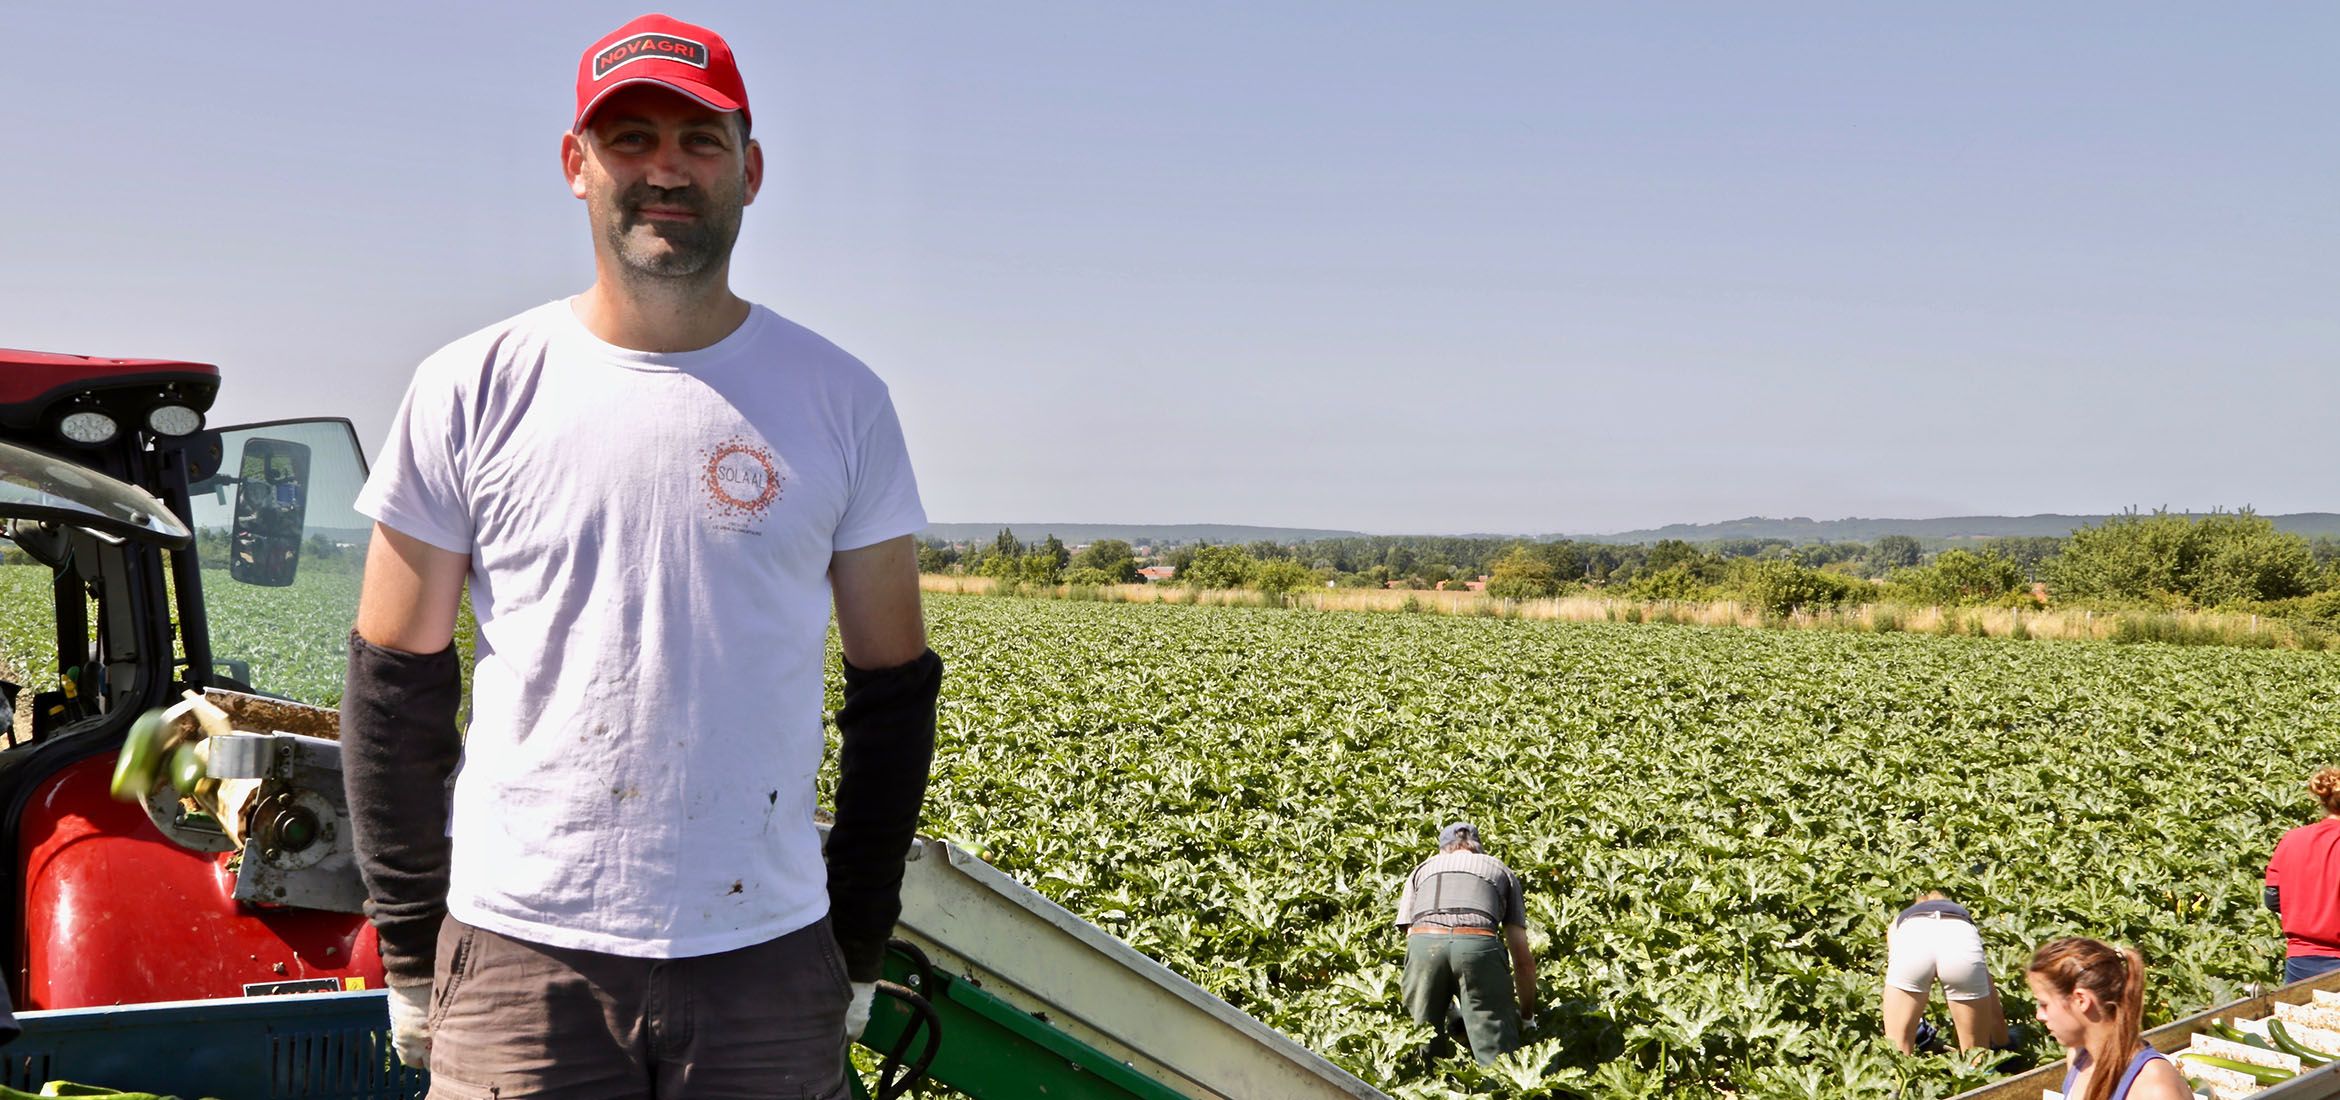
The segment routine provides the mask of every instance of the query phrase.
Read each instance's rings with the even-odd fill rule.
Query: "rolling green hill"
[[[1017,523],[932,523],[920,537],[955,542],[989,542],[1003,527],[1012,530],[1017,538],[1030,543],[1052,534],[1071,546],[1109,538],[1120,539],[1142,546],[1202,542],[1217,544],[1247,543],[1264,539],[1286,544],[1359,535],[1352,531],[1212,524]]]
[[[2065,537],[2078,527],[2097,525],[2112,517],[2108,515],[2043,514],[2019,517],[1981,516],[1917,519],[1855,518],[1821,521],[1801,517],[1787,518],[1753,517],[1707,524],[1676,524],[1655,528],[1604,534],[1566,536],[1583,541],[1622,543],[1650,543],[1664,539],[1678,539],[1692,543],[1723,539],[1784,538],[1798,543],[1855,541],[1868,542],[1888,534],[1902,534],[1930,540],[1982,539],[2000,537]],[[2278,529],[2307,537],[2340,536],[2340,514],[2311,512],[2268,516]]]

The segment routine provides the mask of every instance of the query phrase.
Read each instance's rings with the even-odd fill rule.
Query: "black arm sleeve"
[[[419,655],[369,644],[353,631],[348,642],[349,659],[341,710],[341,743],[344,784],[355,852],[368,894],[368,911],[377,930],[381,956],[390,979],[401,984],[432,979],[437,935],[445,914],[450,852],[447,830],[447,784],[461,757],[461,739],[456,725],[461,689],[460,667],[453,645],[435,654]]]
[[[900,893],[906,854],[916,831],[934,750],[937,704],[943,669],[941,658],[928,650],[915,660],[895,668],[867,671],[845,664],[844,704],[835,717],[840,731],[839,776],[835,793],[834,820],[826,847],[827,878],[832,928],[850,979],[860,983],[879,979],[885,948],[901,910]]]
[[[2269,911],[2280,915],[2279,887],[2270,885],[2264,887],[2263,901],[2265,906]]]

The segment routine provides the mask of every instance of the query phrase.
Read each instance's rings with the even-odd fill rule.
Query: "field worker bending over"
[[[1927,891],[1897,915],[1888,933],[1888,959],[1883,1000],[1884,1033],[1905,1054],[1914,1051],[1919,1023],[1929,1001],[1933,982],[1940,981],[1950,1005],[1950,1014],[1962,1049],[2006,1047],[2010,1042],[2002,1004],[1988,971],[1983,945],[1971,913],[1940,891]]]
[[[1401,985],[1404,1006],[1413,1020],[1440,1030],[1432,1054],[1443,1054],[1447,1040],[1445,1026],[1450,1006],[1457,1002],[1474,1056],[1483,1066],[1519,1046],[1522,1020],[1533,1015],[1536,1005],[1536,966],[1527,940],[1522,886],[1517,876],[1502,862],[1483,853],[1478,829],[1459,821],[1444,827],[1439,834],[1439,853],[1422,862],[1408,877],[1398,904],[1396,924],[1407,933],[1407,952]]]
[[[433,1098],[845,1097],[844,1047],[866,1022],[929,772],[942,665],[925,643],[911,536],[926,524],[888,388],[851,354],[728,288],[729,260],[743,214],[765,177],[743,82],[727,42],[707,28],[646,15],[605,36],[579,59],[573,124],[559,139],[561,169],[589,224],[596,278],[581,294],[532,309],[447,345],[420,364],[357,507],[375,520],[343,700],[345,778],[356,847],[389,980],[392,1039],[401,1060],[431,1068]],[[824,855],[814,818],[826,641],[832,602],[846,665],[835,823]],[[468,730],[458,741],[459,670],[451,637],[467,582],[477,623],[474,693]]]
[[[2307,787],[2326,815],[2318,822],[2288,830],[2276,845],[2265,873],[2265,904],[2279,916],[2286,941],[2284,980],[2286,984],[2340,969],[2340,768],[2325,767],[2312,776]]]

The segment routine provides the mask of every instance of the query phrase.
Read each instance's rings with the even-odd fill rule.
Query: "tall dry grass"
[[[993,577],[922,575],[921,588],[929,592],[1148,603],[1286,607],[1323,611],[1410,613],[1585,622],[1617,622],[1960,635],[2014,639],[2176,643],[2299,649],[2340,648],[2340,637],[2312,627],[2253,615],[2203,611],[2167,612],[2042,609],[1916,607],[1888,604],[1804,611],[1781,617],[1735,601],[1644,601],[1579,594],[1532,600],[1502,600],[1478,592],[1343,588],[1303,589],[1282,595],[1243,590],[1198,590],[1166,584],[1137,584],[1090,587],[1014,585],[1004,591]]]

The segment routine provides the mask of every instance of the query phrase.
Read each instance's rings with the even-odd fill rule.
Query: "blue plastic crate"
[[[428,1091],[428,1074],[396,1064],[389,1044],[385,992],[363,991],[187,1001],[18,1013],[25,1034],[0,1049],[0,1084],[34,1092],[50,1080],[67,1080],[118,1089],[235,1100],[420,1100]]]

